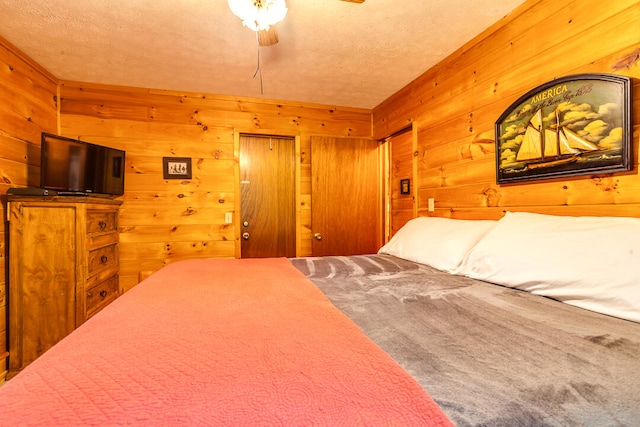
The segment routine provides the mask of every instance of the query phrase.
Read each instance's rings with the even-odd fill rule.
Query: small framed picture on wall
[[[192,179],[192,159],[184,157],[163,157],[163,175],[164,179]]]

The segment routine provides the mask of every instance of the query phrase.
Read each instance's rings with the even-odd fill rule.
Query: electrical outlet
[[[428,210],[429,212],[433,212],[435,209],[435,199],[433,198],[428,198]]]
[[[225,215],[225,223],[228,224],[232,224],[233,222],[233,212],[226,212]]]

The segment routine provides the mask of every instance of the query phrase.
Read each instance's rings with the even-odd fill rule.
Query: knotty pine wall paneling
[[[4,195],[9,188],[14,187],[39,186],[40,162],[40,139],[42,131],[56,133],[58,124],[57,81],[52,75],[19,51],[7,41],[0,37],[0,148],[0,194]],[[8,288],[7,249],[8,224],[6,220],[6,199],[3,195],[0,213],[4,224],[0,231],[0,382],[5,378],[7,349],[6,344],[6,317],[7,303],[6,292]]]
[[[573,215],[640,215],[640,178],[638,174],[638,141],[640,137],[640,16],[640,0],[617,0],[611,3],[592,0],[550,1],[546,0],[530,0],[375,108],[373,112],[374,137],[381,138],[413,122],[418,122],[417,190],[419,203],[418,214],[465,218],[498,218],[507,210],[520,210]],[[503,111],[520,96],[532,88],[558,77],[579,73],[611,73],[633,77],[633,172],[606,174],[500,186],[496,185],[494,123]],[[435,212],[427,212],[427,199],[435,198]]]
[[[235,257],[238,245],[238,187],[236,170],[238,157],[234,139],[238,133],[267,134],[298,137],[299,145],[298,159],[299,181],[298,208],[299,256],[311,254],[311,166],[310,139],[312,135],[371,137],[371,111],[367,110],[246,98],[89,84],[64,81],[60,88],[60,121],[62,135],[126,150],[125,192],[120,212],[120,275],[122,291],[137,285],[139,276],[152,272],[171,262],[183,259],[213,257]],[[192,180],[163,180],[162,161],[163,156],[192,157],[193,175]],[[226,212],[233,212],[234,224],[224,224]]]

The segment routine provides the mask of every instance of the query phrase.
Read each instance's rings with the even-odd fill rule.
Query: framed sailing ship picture
[[[631,81],[628,77],[606,74],[579,74],[556,79],[531,90],[516,101],[500,116],[495,125],[497,184],[570,176],[627,171],[632,169],[631,148],[632,131],[631,116]]]

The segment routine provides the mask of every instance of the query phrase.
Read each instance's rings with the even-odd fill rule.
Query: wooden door
[[[377,142],[369,139],[315,137],[311,138],[312,173],[312,256],[365,254],[378,252],[382,236],[381,207],[378,149]]]
[[[246,135],[240,135],[241,208],[240,214],[241,230],[241,258],[278,257],[296,257],[295,190],[295,144],[292,138]]]

